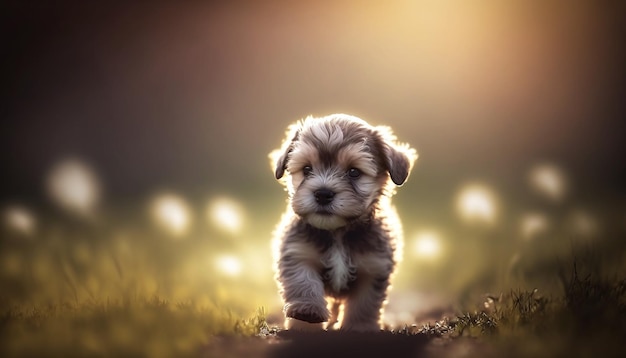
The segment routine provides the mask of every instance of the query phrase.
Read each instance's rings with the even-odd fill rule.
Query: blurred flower
[[[237,202],[228,198],[218,198],[211,201],[208,208],[208,216],[217,227],[225,231],[232,233],[238,233],[241,229],[243,225],[243,207]]]
[[[12,231],[21,235],[29,236],[33,234],[35,230],[36,224],[35,219],[32,213],[26,209],[20,206],[11,206],[6,209],[4,213],[4,220],[7,227]]]
[[[532,187],[541,194],[552,200],[557,201],[561,200],[564,196],[566,190],[565,177],[562,171],[554,165],[550,164],[542,164],[534,167],[529,174],[529,180]]]
[[[89,166],[77,160],[71,159],[58,163],[51,171],[48,177],[47,183],[49,192],[52,197],[59,205],[68,210],[78,214],[87,215],[92,214],[92,210],[99,199],[100,193],[100,185],[96,176]]]
[[[496,212],[495,204],[493,195],[486,187],[479,185],[469,185],[462,189],[457,199],[457,208],[462,217],[466,220],[478,222],[491,223],[495,220]]]
[[[239,259],[233,256],[228,255],[224,255],[216,258],[216,265],[218,270],[223,273],[229,276],[238,276],[241,272],[241,263]]]
[[[536,238],[536,236],[547,230],[549,226],[548,220],[546,216],[542,214],[536,213],[531,213],[524,216],[521,221],[521,234],[524,239],[529,240]]]
[[[187,205],[183,199],[173,194],[162,194],[154,199],[151,206],[151,213],[153,218],[158,225],[172,235],[179,237],[187,231],[190,225],[190,212]]]

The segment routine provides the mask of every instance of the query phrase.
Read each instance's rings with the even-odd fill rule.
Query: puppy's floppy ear
[[[415,151],[407,147],[402,149],[392,146],[388,146],[386,157],[389,173],[392,180],[396,185],[402,185],[408,177],[412,164],[416,157]]]
[[[386,167],[394,184],[401,185],[406,181],[412,168],[414,162],[418,156],[415,149],[411,148],[406,144],[396,142],[396,137],[392,133],[390,127],[380,126],[376,128],[383,141],[383,150]]]
[[[287,162],[288,156],[291,151],[291,146],[289,149],[281,153],[274,153],[273,151],[273,155],[274,155],[278,154],[278,158],[274,158],[274,166],[275,177],[277,180],[282,178],[286,169]]]
[[[299,122],[289,126],[287,131],[286,138],[280,148],[273,151],[269,154],[270,159],[275,175],[276,180],[282,178],[287,167],[287,163],[289,158],[289,155],[293,149],[295,143],[298,139],[300,131],[301,126]]]

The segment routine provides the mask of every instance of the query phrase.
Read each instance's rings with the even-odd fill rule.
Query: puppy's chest
[[[322,266],[322,277],[324,282],[331,291],[338,294],[346,291],[350,288],[350,284],[356,280],[358,264],[357,261],[348,248],[340,242],[336,242],[325,251],[321,259]]]

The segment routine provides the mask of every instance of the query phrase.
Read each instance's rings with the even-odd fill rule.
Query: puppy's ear
[[[396,142],[396,138],[392,133],[390,127],[379,126],[377,129],[383,140],[383,148],[385,163],[393,183],[399,186],[403,184],[408,177],[414,162],[418,156],[415,149],[411,148],[406,144]]]
[[[400,149],[393,146],[388,146],[387,154],[386,157],[389,173],[392,180],[396,185],[402,185],[408,177],[412,166],[412,164],[416,157],[415,151],[408,148],[404,148]]]
[[[289,155],[293,149],[295,143],[298,139],[300,131],[300,123],[297,123],[290,126],[287,131],[286,138],[280,148],[273,151],[269,155],[271,163],[270,164],[274,170],[275,176],[277,180],[282,178],[287,167],[287,163],[289,158]]]
[[[282,178],[286,169],[287,164],[288,156],[292,149],[290,146],[287,150],[283,151],[279,151],[279,153],[275,153],[277,151],[272,152],[271,156],[275,156],[274,161],[273,159],[274,165],[274,169],[275,177],[277,180]]]

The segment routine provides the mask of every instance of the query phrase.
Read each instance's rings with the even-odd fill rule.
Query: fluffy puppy
[[[345,330],[375,331],[380,329],[382,312],[393,271],[401,256],[402,229],[390,201],[396,186],[405,183],[417,154],[407,144],[398,144],[389,127],[375,127],[356,117],[343,114],[335,114],[320,118],[309,117],[290,126],[285,140],[281,147],[270,154],[275,176],[285,184],[289,197],[287,209],[274,234],[275,273],[284,305],[287,329],[300,322],[317,323],[321,327],[324,321],[329,329],[336,323],[341,309],[343,318],[339,325]]]

